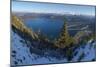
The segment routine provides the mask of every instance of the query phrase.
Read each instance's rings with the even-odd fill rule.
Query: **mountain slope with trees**
[[[14,65],[20,65],[33,64],[37,64],[54,63],[70,62],[87,61],[93,61],[97,60],[94,58],[96,57],[95,54],[96,45],[95,40],[95,35],[92,34],[86,31],[87,30],[80,32],[82,31],[77,32],[77,33],[74,37],[70,36],[68,32],[66,20],[64,23],[61,30],[60,34],[58,38],[55,38],[57,39],[53,41],[49,40],[49,38],[44,36],[44,35],[39,32],[37,33],[32,30],[26,26],[25,25],[22,20],[18,17],[14,15],[12,15],[11,32],[11,49],[12,47],[11,54],[11,64]],[[83,39],[84,39],[88,41],[80,40]],[[90,35],[89,37],[87,36]],[[45,61],[42,61],[43,60]]]

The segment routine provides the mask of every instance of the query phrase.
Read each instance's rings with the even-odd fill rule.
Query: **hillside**
[[[12,36],[11,35],[12,39],[11,38],[12,42],[11,49],[12,47],[11,54],[11,64],[14,65],[22,65],[35,64],[39,64],[54,63],[61,63],[65,62],[65,63],[69,62],[67,59],[67,57],[66,57],[59,59],[58,58],[60,57],[56,58],[52,56],[57,54],[54,53],[56,52],[51,51],[50,53],[50,50],[47,50],[43,56],[41,56],[42,51],[38,53],[40,53],[40,55],[38,54],[37,53],[39,49],[35,50],[37,49],[32,49],[37,52],[35,53],[36,52],[32,53],[31,54],[30,50],[31,45],[30,47],[26,42],[25,44],[25,40],[22,38],[16,33],[14,33],[13,31],[11,32]],[[96,50],[95,45],[95,41],[94,43],[91,39],[87,44],[83,44],[83,45],[76,49],[75,48],[74,55],[74,56],[70,62],[84,61],[95,61],[95,56],[96,58],[95,53],[95,48]],[[38,43],[34,41],[35,45],[37,43],[38,46]]]
[[[30,29],[24,25],[25,24],[21,21],[22,20],[14,15],[12,15],[12,21],[11,26],[12,24],[12,29],[16,30],[14,31],[18,31],[22,32],[23,36],[25,35],[26,36],[27,34],[27,37],[32,37],[33,41],[34,39],[38,39],[38,35]]]
[[[12,20],[11,27],[12,25],[11,34],[11,65],[21,65],[36,64],[57,63],[66,63],[71,62],[88,61],[95,61],[96,59],[95,52],[96,54],[96,43],[94,39],[92,38],[88,39],[85,43],[82,43],[74,44],[74,46],[68,48],[64,47],[65,48],[56,47],[53,42],[49,41],[48,38],[44,37],[43,35],[39,35],[39,34],[33,31],[29,28],[26,26],[25,25],[21,19],[16,16],[12,15]],[[84,34],[89,34],[86,32],[87,33],[81,32],[80,32],[75,36],[75,40],[77,36],[78,38],[76,39],[80,39],[81,36],[82,38]]]

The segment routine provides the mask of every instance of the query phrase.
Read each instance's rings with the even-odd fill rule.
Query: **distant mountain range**
[[[32,13],[18,12],[13,12],[12,14],[22,18],[23,19],[29,19],[33,18],[31,19],[40,17],[41,19],[41,17],[48,18],[52,18],[63,19],[65,16],[68,22],[82,22],[86,23],[93,22],[95,23],[96,19],[95,16],[90,15],[92,16],[88,15],[74,14],[69,14],[71,13],[67,14],[69,13],[64,14],[52,13]]]
[[[92,17],[96,17],[93,15],[89,15],[77,14],[67,13],[67,12],[62,14],[58,13],[40,13],[32,12],[34,13],[30,12],[11,12],[14,14],[20,15],[20,16],[28,14],[29,15],[49,15],[62,16],[83,16],[87,17],[85,16]]]
[[[49,19],[47,18],[52,19],[61,19],[61,20],[65,17],[67,19],[69,27],[70,25],[72,30],[73,28],[76,29],[80,29],[85,27],[88,26],[88,28],[92,29],[90,30],[95,30],[95,24],[96,20],[95,16],[90,15],[92,16],[88,15],[77,15],[73,14],[75,15],[69,13],[68,15],[68,13],[64,14],[52,13],[32,13],[18,12],[13,12],[12,14],[17,16],[23,20],[24,21],[30,19],[41,18],[45,18]],[[74,26],[73,27],[73,25],[74,25]]]

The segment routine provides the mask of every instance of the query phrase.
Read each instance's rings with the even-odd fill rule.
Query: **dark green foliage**
[[[96,38],[95,34],[93,33],[91,34],[84,39],[85,41],[86,39],[85,43],[86,42],[92,39],[95,40]]]
[[[91,32],[90,34],[88,30],[83,30],[78,32],[77,33],[74,37],[73,37],[75,41],[76,45],[77,44],[81,43],[79,44],[86,44],[89,40],[93,39],[94,41],[96,36],[94,35],[96,34]]]
[[[50,41],[46,35],[40,34],[39,37],[40,41],[45,42],[49,42]]]
[[[77,55],[78,52],[77,51],[75,54],[74,49],[73,47],[77,47],[76,48],[80,46],[79,44],[86,42],[91,39],[95,39],[95,34],[93,34],[89,36],[85,36],[84,37],[85,33],[84,31],[80,31],[73,37],[69,35],[67,26],[67,22],[65,20],[61,30],[59,37],[52,42],[53,41],[49,40],[47,36],[43,34],[42,34],[40,30],[36,33],[37,32],[31,31],[33,30],[25,26],[21,20],[15,16],[12,16],[12,25],[13,29],[16,28],[16,29],[15,31],[21,35],[25,40],[26,41],[20,40],[20,42],[25,43],[26,43],[29,48],[30,45],[30,52],[31,54],[34,53],[38,55],[39,55],[43,56],[45,51],[50,50],[54,51],[51,53],[49,53],[53,56],[57,55],[59,59],[60,54],[63,55],[64,53],[64,57],[67,57],[67,60],[70,61],[72,60],[73,56]],[[79,61],[84,58],[85,54],[83,52],[78,59]],[[37,45],[34,44],[33,41],[36,41],[37,43]],[[17,53],[13,51],[12,53]],[[95,49],[95,46],[94,47]],[[25,58],[24,59],[25,61]]]
[[[73,45],[74,40],[73,37],[70,36],[68,32],[67,25],[66,21],[65,21],[61,30],[61,32],[59,38],[55,40],[55,45],[60,48],[62,48],[69,47],[72,43]]]
[[[76,44],[80,43],[84,34],[86,34],[82,31],[78,31],[80,32],[77,32],[75,36],[73,37],[75,41]]]
[[[72,60],[74,51],[72,51],[74,50],[70,48],[66,51],[67,59],[68,61]]]

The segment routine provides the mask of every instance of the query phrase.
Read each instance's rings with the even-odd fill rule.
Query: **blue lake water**
[[[33,30],[33,31],[38,32],[40,30],[42,34],[43,34],[47,36],[52,39],[53,38],[58,37],[64,22],[62,19],[57,19],[47,18],[41,17],[43,18],[38,18],[26,20],[25,21],[26,26],[27,26]],[[78,31],[74,30],[69,30],[67,31],[71,34],[69,35],[76,35],[74,34]]]

